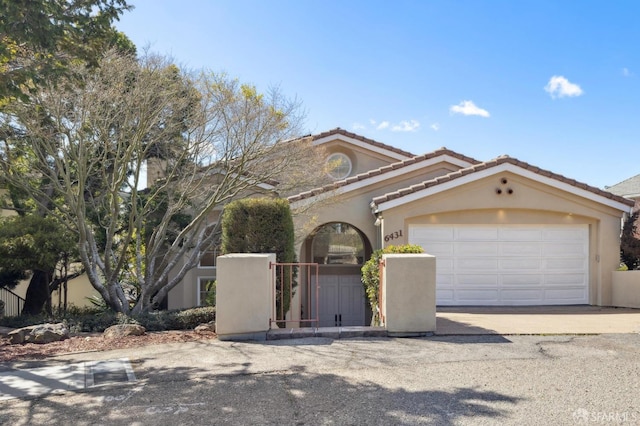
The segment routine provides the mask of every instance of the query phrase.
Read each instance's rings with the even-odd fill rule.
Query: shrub
[[[71,332],[101,332],[112,325],[133,323],[141,325],[149,331],[182,330],[195,328],[198,324],[215,321],[215,307],[202,307],[183,310],[150,312],[132,317],[110,311],[97,310],[93,308],[80,308],[68,309],[67,313],[50,316],[41,315],[37,316],[24,316],[8,317],[0,319],[0,325],[13,328],[17,328],[49,322],[64,322]]]
[[[284,199],[251,198],[234,201],[228,204],[225,208],[222,219],[222,253],[275,253],[277,263],[291,263],[296,261],[294,233],[294,226],[288,201]],[[289,277],[286,273],[283,282],[277,277],[276,287],[277,299],[276,297],[277,313],[281,312],[281,299],[283,303],[282,309],[285,313],[289,310],[290,292]],[[291,287],[296,288],[295,277]]]
[[[192,329],[200,324],[215,321],[216,315],[216,311],[215,307],[199,307],[180,311],[174,311],[173,321],[172,324],[174,329]]]
[[[635,212],[628,218],[624,224],[621,237],[621,262],[626,265],[628,270],[633,270],[640,269],[640,239],[637,238],[637,233],[636,224],[639,216],[639,212]]]
[[[373,252],[371,258],[365,263],[361,269],[363,285],[372,310],[373,316],[372,321],[374,325],[379,325],[380,321],[379,312],[380,312],[378,299],[380,279],[379,270],[379,265],[383,255],[394,253],[406,254],[417,253],[424,253],[423,247],[417,245],[408,244],[397,246],[391,245]]]

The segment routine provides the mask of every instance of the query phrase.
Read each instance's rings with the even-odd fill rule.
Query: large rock
[[[119,325],[115,325],[108,328],[103,332],[103,337],[108,339],[119,338],[132,335],[136,336],[145,334],[146,330],[143,326],[135,324],[121,324]]]
[[[11,344],[33,343],[40,344],[44,344],[63,340],[69,338],[69,331],[63,323],[57,323],[55,324],[47,323],[45,324],[29,326],[17,329],[12,331],[8,334]]]
[[[202,323],[195,327],[194,331],[199,333],[206,332],[215,332],[215,321],[211,321],[207,323]]]

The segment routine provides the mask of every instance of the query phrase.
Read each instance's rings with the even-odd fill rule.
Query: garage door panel
[[[455,283],[458,286],[473,287],[496,287],[498,284],[498,274],[458,274],[457,273]]]
[[[457,301],[468,304],[480,304],[490,302],[499,302],[498,290],[494,289],[460,289],[455,291],[455,297]]]
[[[581,288],[577,288],[573,289],[569,288],[570,289],[545,289],[545,298],[549,300],[555,300],[560,302],[564,301],[568,304],[573,303],[583,303],[581,302],[586,296],[586,291]]]
[[[448,287],[453,286],[454,280],[454,275],[452,274],[437,273],[439,272],[436,273],[436,279],[438,287]]]
[[[456,270],[463,271],[490,271],[497,270],[498,261],[495,257],[493,258],[489,257],[485,258],[462,258],[460,257],[456,259],[454,263]]]
[[[410,230],[410,239],[426,239],[433,242],[442,241],[448,242],[454,239],[454,227],[440,227],[431,227],[427,228],[421,227],[412,227]]]
[[[573,270],[582,271],[586,270],[587,265],[587,261],[584,257],[582,258],[545,258],[542,262],[543,268],[549,271],[562,270],[566,271],[569,270]]]
[[[437,289],[436,292],[436,297],[439,302],[439,304],[443,305],[447,305],[456,304],[455,302],[453,289]]]
[[[575,243],[561,242],[557,242],[555,243],[544,243],[542,247],[543,252],[547,255],[562,256],[568,256],[572,257],[585,255],[585,245],[579,242]]]
[[[436,255],[437,273],[437,303],[449,305],[477,305],[588,304],[589,264],[589,228],[585,225],[540,225],[410,225],[409,230],[409,242],[423,246],[427,253]]]
[[[508,304],[521,304],[524,302],[530,304],[539,304],[543,300],[544,294],[543,290],[539,289],[531,288],[524,289],[516,289],[502,290],[500,294],[501,294],[501,300],[504,302],[511,302]]]
[[[458,256],[481,256],[485,257],[487,256],[494,257],[498,254],[498,250],[499,244],[496,242],[456,242],[455,245],[455,254]]]
[[[540,259],[530,258],[505,258],[499,260],[499,269],[509,271],[518,270],[535,271],[539,271],[541,268],[542,262]]]
[[[544,279],[544,285],[556,286],[558,285],[562,286],[569,285],[573,285],[577,286],[582,284],[585,280],[585,274],[545,274]]]
[[[423,247],[427,253],[436,256],[454,256],[454,242],[436,242],[430,241],[427,247]]]
[[[499,228],[499,234],[500,240],[505,241],[540,241],[542,238],[542,232],[540,229],[528,228],[522,228],[514,227],[512,228]]]
[[[498,228],[476,227],[464,227],[462,228],[454,228],[455,230],[456,239],[460,240],[469,241],[499,241]]]
[[[436,265],[437,271],[442,272],[452,272],[454,269],[454,259],[452,258],[438,258],[436,255]]]
[[[539,242],[501,242],[500,245],[499,255],[504,256],[534,256],[539,257],[541,253],[541,246]]]
[[[501,287],[509,287],[534,286],[539,287],[543,282],[543,277],[539,274],[500,274],[500,283]]]

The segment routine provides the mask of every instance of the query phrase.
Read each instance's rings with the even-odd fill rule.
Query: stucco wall
[[[370,204],[373,197],[395,190],[399,187],[410,185],[457,170],[457,166],[447,163],[438,163],[398,176],[388,177],[374,184],[368,185],[344,194],[336,194],[328,193],[324,194],[325,199],[317,202],[304,213],[293,216],[294,222],[299,259],[309,261],[302,249],[305,238],[318,227],[324,224],[332,222],[342,222],[351,224],[364,233],[374,249],[382,247],[377,228],[374,224],[376,218],[371,211]],[[296,209],[296,202],[291,206]]]
[[[382,258],[385,265],[383,270],[382,285],[382,311],[386,328],[391,335],[407,335],[434,332],[436,328],[436,258],[426,254],[385,254]]]
[[[619,240],[621,211],[610,207],[551,187],[514,174],[505,172],[497,176],[492,176],[402,205],[388,209],[382,213],[384,218],[381,230],[383,236],[402,230],[402,236],[384,244],[404,244],[408,242],[408,225],[413,224],[589,224],[590,303],[596,305],[611,305],[611,271],[615,270],[619,263]],[[502,177],[507,179],[509,187],[513,190],[513,194],[497,194],[496,190]]]
[[[216,321],[216,331],[220,340],[264,340],[269,329],[274,300],[273,295],[276,291],[272,287],[270,264],[275,262],[276,258],[275,254],[228,254],[218,258],[218,275]]]
[[[101,297],[99,294],[90,283],[86,274],[85,274],[68,281],[67,300],[68,306],[73,305],[77,307],[82,307],[93,306],[88,300],[87,298],[93,296]],[[30,280],[23,280],[11,291],[25,299]],[[51,295],[53,308],[58,306],[59,295],[61,301],[61,305],[64,304],[64,299],[63,290],[61,289],[58,291],[54,291]]]
[[[612,300],[611,305],[618,307],[640,308],[640,271],[612,271]]]
[[[93,306],[93,304],[89,302],[88,298],[93,296],[98,297],[101,301],[101,296],[92,286],[86,274],[69,281],[67,287],[67,304],[79,307]],[[59,290],[52,293],[52,306],[58,306],[59,299],[62,306],[64,303],[64,292],[61,287]]]

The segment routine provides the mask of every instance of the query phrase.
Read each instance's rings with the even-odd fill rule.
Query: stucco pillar
[[[382,309],[385,316],[385,325],[390,336],[416,336],[429,334],[436,331],[436,257],[426,254],[386,254],[382,257],[384,264],[382,286]]]
[[[270,263],[275,263],[276,259],[275,254],[228,254],[217,258],[216,313],[216,332],[219,340],[266,340],[273,303]]]

